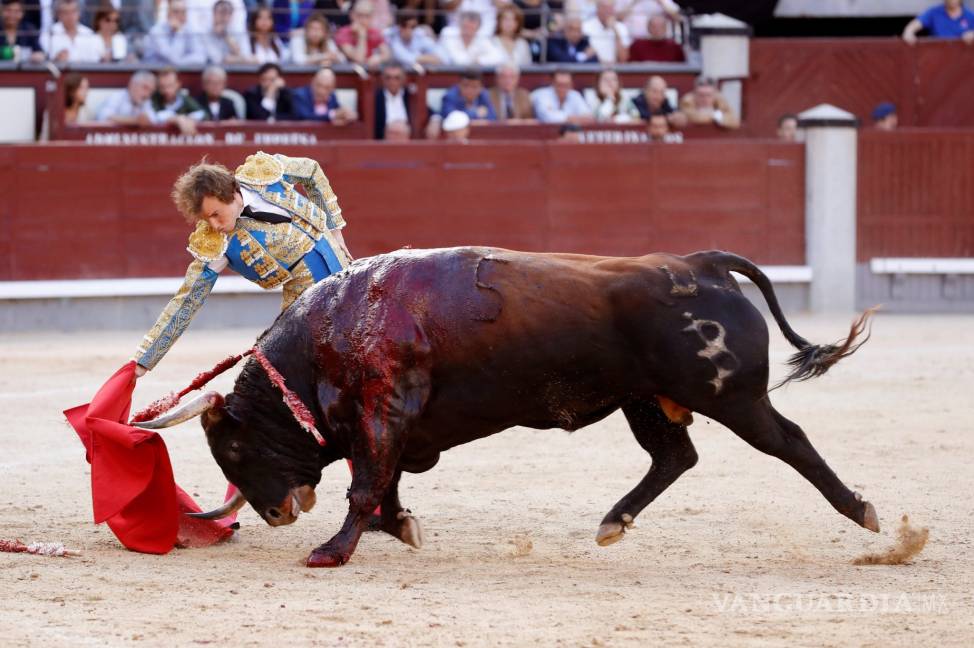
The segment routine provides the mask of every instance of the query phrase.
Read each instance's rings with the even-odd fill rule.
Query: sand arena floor
[[[0,646],[223,645],[485,646],[489,645],[948,646],[974,646],[974,562],[971,555],[974,445],[974,317],[878,316],[872,341],[824,377],[773,394],[778,409],[800,424],[842,479],[876,505],[884,531],[874,536],[838,514],[791,468],[752,449],[726,429],[699,416],[691,430],[701,461],[643,513],[623,542],[599,549],[593,538],[603,514],[650,466],[619,414],[575,434],[517,429],[449,451],[431,472],[404,477],[401,497],[425,525],[426,547],[417,552],[382,534],[366,534],[351,562],[339,570],[308,570],[301,565],[309,550],[332,535],[343,517],[348,468],[339,464],[325,470],[316,508],[292,526],[272,529],[247,508],[235,543],[150,557],[123,550],[106,527],[92,524],[88,469],[80,443],[61,417],[61,409],[83,402],[125,359],[143,332],[57,335],[0,335],[0,403],[6,416],[0,430],[0,538],[60,541],[85,553],[70,560],[0,553]],[[190,332],[136,391],[137,407],[185,383],[199,370],[250,344],[255,331]],[[195,422],[165,432],[178,481],[206,505],[217,503],[225,485]],[[930,529],[930,543],[909,565],[860,567],[849,564],[857,555],[891,546],[901,514]],[[817,342],[831,341],[845,333],[849,318],[792,317],[796,330]],[[788,347],[776,330],[771,337],[774,372],[781,376]],[[216,387],[227,391],[232,380],[222,376]]]

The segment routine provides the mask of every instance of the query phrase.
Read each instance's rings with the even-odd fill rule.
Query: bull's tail
[[[853,322],[847,337],[832,344],[814,345],[795,332],[787,321],[780,307],[771,282],[763,272],[749,260],[733,254],[717,251],[715,261],[727,270],[739,273],[747,277],[759,288],[767,303],[770,311],[784,336],[799,351],[789,358],[788,363],[792,370],[773,390],[792,381],[802,381],[821,376],[840,360],[851,355],[863,345],[870,338],[869,319],[879,306],[868,309],[857,317]]]

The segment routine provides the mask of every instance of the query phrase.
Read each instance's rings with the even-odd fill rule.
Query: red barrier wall
[[[858,170],[858,256],[861,262],[874,257],[974,257],[974,131],[913,129],[888,133],[864,130],[859,136]]]
[[[854,113],[868,126],[873,108],[882,101],[893,101],[898,107],[900,124],[904,126],[974,126],[974,50],[959,41],[923,41],[911,47],[897,38],[875,39],[753,39],[750,45],[750,77],[745,86],[744,112],[747,132],[758,135],[773,135],[777,120],[784,113],[796,113],[822,103],[829,103]]]
[[[317,158],[331,179],[349,223],[345,236],[355,256],[366,256],[408,245],[419,247],[482,244],[530,250],[568,251],[613,255],[638,255],[653,251],[687,252],[714,247],[729,249],[770,265],[804,263],[804,147],[770,141],[692,141],[681,145],[572,145],[538,142],[455,145],[431,143],[334,143],[328,146],[283,148],[280,152]],[[181,222],[167,195],[175,176],[203,155],[232,166],[254,150],[247,147],[103,147],[57,144],[0,148],[0,189],[6,198],[0,204],[0,280],[164,276],[180,274],[190,258],[184,249],[189,227]]]

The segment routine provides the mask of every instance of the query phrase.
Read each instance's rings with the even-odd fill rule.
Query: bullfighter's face
[[[294,523],[302,511],[310,511],[316,501],[314,489],[320,478],[320,467],[299,449],[273,445],[237,420],[224,407],[205,412],[201,419],[212,454],[229,482],[235,485],[258,514],[272,527]],[[232,394],[227,400],[232,403]]]

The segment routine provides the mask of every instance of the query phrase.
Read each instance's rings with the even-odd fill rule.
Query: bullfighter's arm
[[[188,267],[182,285],[164,309],[154,325],[145,336],[134,357],[138,365],[151,370],[162,358],[188,326],[211,291],[221,270],[228,264],[224,255],[227,245],[226,236],[213,231],[202,221],[190,237],[188,250],[195,258]]]
[[[284,166],[284,178],[287,182],[300,184],[304,187],[310,201],[318,207],[326,216],[326,223],[324,229],[334,230],[343,228],[345,224],[337,198],[331,187],[328,179],[323,172],[317,161],[307,158],[290,157],[279,154],[275,156]]]

